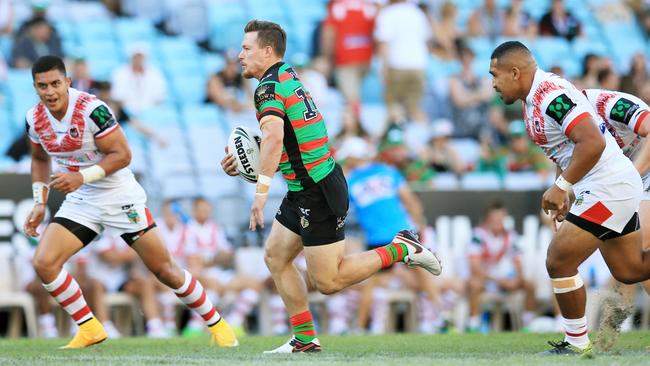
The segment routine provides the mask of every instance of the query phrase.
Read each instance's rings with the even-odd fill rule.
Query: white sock
[[[245,289],[239,293],[235,307],[235,308],[229,316],[228,321],[232,326],[242,326],[244,321],[246,317],[253,309],[257,305],[259,301],[259,293],[252,289]]]
[[[587,319],[585,315],[581,318],[575,319],[567,319],[562,316],[562,322],[564,327],[565,333],[565,341],[578,348],[583,349],[589,345],[590,341],[588,336],[587,323]]]
[[[388,315],[389,307],[387,290],[382,288],[376,288],[373,293],[373,302],[371,312],[371,317],[370,332],[374,335],[378,335],[385,334],[386,330],[386,320]]]
[[[532,311],[524,311],[524,312],[522,316],[522,321],[524,327],[529,326],[536,316],[536,313]]]
[[[269,305],[271,314],[272,330],[273,335],[284,335],[289,332],[288,321],[286,310],[280,294],[273,294],[269,300]]]
[[[481,324],[481,321],[479,316],[470,316],[469,322],[468,325],[470,329],[476,329],[480,328]]]

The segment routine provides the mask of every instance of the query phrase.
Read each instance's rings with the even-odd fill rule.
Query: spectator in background
[[[95,94],[97,92],[95,90],[97,82],[91,78],[87,62],[84,58],[80,57],[74,60],[72,72],[71,77],[72,80],[71,87],[76,89],[80,91],[86,92],[91,94]]]
[[[162,74],[158,68],[147,64],[146,59],[148,51],[145,45],[139,44],[134,44],[129,49],[130,64],[124,65],[114,71],[112,79],[112,86],[111,99],[122,104],[129,113],[137,114],[163,103],[167,98],[166,83]]]
[[[498,7],[496,0],[484,0],[483,5],[476,8],[472,13],[468,21],[468,35],[471,37],[487,37],[491,39],[494,39],[503,33],[504,15],[503,10]]]
[[[536,22],[524,9],[524,0],[512,0],[510,7],[505,12],[502,35],[508,37],[525,37],[531,39],[537,35],[538,29]]]
[[[373,40],[372,35],[378,10],[374,1],[368,0],[334,0],[329,4],[326,18],[322,24],[321,37],[321,47],[322,55],[333,64],[334,75],[337,86],[354,113],[358,115],[360,107],[360,92],[363,79],[369,69],[373,54]]]
[[[451,172],[460,175],[464,172],[464,168],[463,163],[457,151],[451,143],[451,137],[453,134],[453,125],[449,120],[442,119],[435,121],[431,127],[430,139],[430,143],[421,154],[422,159],[436,172]]]
[[[49,4],[49,0],[31,0],[31,17],[23,22],[19,27],[14,36],[14,40],[17,41],[24,37],[28,35],[29,30],[34,23],[44,20],[48,23],[53,38],[60,42],[60,37],[54,25],[47,20],[47,9]]]
[[[636,53],[632,59],[632,60],[629,72],[621,79],[621,91],[634,95],[638,95],[640,90],[649,80],[647,67],[646,63],[646,59],[643,53]]]
[[[252,100],[252,91],[248,82],[241,74],[241,67],[235,53],[227,52],[225,57],[226,61],[224,68],[220,71],[211,75],[207,82],[206,102],[211,102],[225,110],[236,113],[240,113],[246,109],[253,109],[249,101]]]
[[[0,0],[0,36],[11,35],[13,30],[13,24],[14,18],[12,2],[11,0]]]
[[[641,87],[638,95],[642,100],[648,104],[650,104],[650,82],[645,82]]]
[[[342,127],[340,131],[332,141],[330,145],[333,150],[336,151],[349,139],[353,138],[360,137],[370,143],[370,137],[361,124],[360,119],[355,114],[349,106],[343,111],[342,118]]]
[[[326,111],[330,105],[329,88],[327,80],[327,76],[329,73],[329,62],[323,57],[317,57],[310,61],[307,55],[303,54],[297,54],[292,57],[291,63],[305,87],[309,92],[313,100],[317,100],[320,102],[315,106],[322,111]]]
[[[508,214],[507,210],[501,202],[495,202],[487,208],[481,225],[473,229],[471,240],[468,246],[468,259],[470,274],[468,282],[470,314],[469,325],[470,331],[478,331],[480,327],[481,295],[485,292],[508,293],[519,290],[525,291],[525,310],[522,317],[524,327],[528,326],[535,317],[535,289],[534,284],[524,278],[520,251],[517,247],[518,234],[513,230],[508,230],[505,226],[505,220]]]
[[[210,50],[210,25],[208,17],[208,9],[207,2],[203,0],[176,0],[164,2],[166,11],[165,30],[171,34],[180,34],[192,39],[201,47],[207,50]]]
[[[604,89],[609,90],[616,91],[620,90],[620,86],[621,84],[619,75],[613,70],[608,68],[601,70],[598,74],[598,84],[600,89]]]
[[[154,141],[163,148],[168,145],[167,139],[159,135],[153,130],[142,124],[137,118],[133,118],[122,106],[122,104],[111,99],[111,84],[107,82],[95,82],[95,90],[97,97],[105,102],[113,113],[118,123],[123,127],[128,125],[140,133],[146,138]]]
[[[595,54],[589,53],[584,56],[582,66],[582,75],[577,79],[573,81],[576,87],[580,89],[584,89],[597,88],[598,84],[598,75],[600,71],[607,67],[607,59]]]
[[[63,57],[63,52],[61,43],[59,39],[53,35],[52,26],[43,18],[38,18],[30,22],[26,36],[17,38],[12,49],[12,67],[25,69],[30,68],[35,61],[42,56],[51,55]]]
[[[455,135],[461,137],[471,137],[478,140],[480,135],[491,127],[486,122],[486,116],[488,115],[489,103],[493,97],[493,89],[490,80],[486,77],[479,77],[474,71],[473,62],[475,57],[473,52],[469,47],[461,46],[459,50],[462,66],[460,73],[452,76],[449,82],[450,90],[450,96],[453,106],[454,123]]]
[[[435,173],[422,159],[417,158],[413,158],[410,154],[408,149],[404,142],[404,133],[401,127],[395,124],[391,124],[388,128],[379,145],[379,149],[378,160],[387,164],[395,167],[399,170],[409,183],[425,186],[430,186],[432,183],[432,179]]]
[[[581,34],[581,23],[571,12],[567,11],[563,0],[552,0],[551,10],[544,15],[543,15],[539,24],[539,31],[541,36],[554,36],[566,38],[568,41],[572,41],[573,39]]]
[[[510,139],[509,146],[503,149],[503,153],[506,167],[509,172],[537,172],[543,180],[549,174],[552,168],[549,160],[539,148],[531,142],[527,135],[525,123],[521,120],[515,120],[510,123],[509,128],[509,133]]]
[[[429,52],[429,43],[432,37],[430,24],[427,17],[418,6],[408,1],[402,0],[391,0],[387,6],[381,10],[377,18],[374,36],[378,44],[378,53],[382,61],[385,98],[389,115],[392,120],[401,120],[404,116],[403,109],[407,110],[406,115],[412,120],[425,123],[428,119],[420,106],[425,86],[425,72],[428,64]]]
[[[455,5],[452,1],[446,1],[440,9],[440,20],[434,20],[432,25],[434,40],[433,52],[439,57],[445,60],[455,60],[457,57],[457,42],[463,35],[457,24],[457,9]]]

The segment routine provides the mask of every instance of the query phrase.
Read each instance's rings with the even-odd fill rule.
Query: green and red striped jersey
[[[305,88],[292,68],[287,64],[279,62],[267,70],[255,91],[254,98],[258,122],[266,115],[273,115],[282,118],[284,122],[283,152],[280,161],[280,169],[287,183],[290,191],[300,191],[313,185],[323,179],[333,170],[335,163],[329,148],[328,136],[324,120],[313,101],[310,94]]]

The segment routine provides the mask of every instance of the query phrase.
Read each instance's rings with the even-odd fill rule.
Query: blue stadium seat
[[[203,56],[203,66],[204,74],[209,76],[222,70],[225,65],[225,61],[224,57],[217,53],[205,53]]]
[[[186,75],[193,74],[200,75],[205,77],[203,62],[200,56],[195,58],[179,58],[175,60],[162,59],[163,65],[163,69],[171,79],[182,77]]]
[[[537,173],[533,172],[511,172],[506,175],[504,181],[504,189],[511,190],[519,191],[532,190],[539,190],[543,188],[543,180]]]
[[[606,45],[603,41],[599,39],[587,38],[576,38],[572,43],[573,54],[581,64],[585,56],[590,53],[604,56],[608,55],[608,49]]]
[[[187,198],[196,197],[199,192],[197,187],[196,180],[192,175],[188,174],[178,175],[165,178],[162,182],[162,194],[163,198]]]
[[[438,191],[443,190],[455,190],[459,189],[459,181],[457,177],[454,173],[437,173],[433,179],[433,188]]]
[[[498,176],[494,173],[488,172],[471,172],[463,175],[461,179],[461,188],[467,190],[476,190],[480,191],[489,190],[497,190],[501,189],[501,181]]]
[[[85,56],[86,58],[99,59],[108,59],[115,60],[116,62],[121,60],[120,53],[121,55],[120,49],[117,43],[113,40],[99,40],[95,41],[89,41],[89,43],[80,43],[80,51],[84,53],[78,56]]]
[[[118,68],[121,64],[117,59],[111,58],[105,57],[107,58],[93,56],[88,58],[87,59],[88,66],[91,76],[94,80],[101,81],[110,81],[112,77],[112,74],[116,68]]]
[[[291,0],[284,0],[286,4],[286,8],[288,12],[290,19],[295,22],[298,21],[311,21],[311,22],[324,20],[327,11],[326,6],[323,2],[313,1]]]
[[[475,54],[477,58],[483,58],[487,57],[488,59],[492,52],[495,46],[493,42],[489,38],[483,37],[475,37],[467,39],[467,44],[472,50]]]
[[[379,74],[372,71],[365,76],[362,84],[361,97],[363,103],[372,104],[378,104],[383,102],[383,82]]]
[[[474,139],[470,138],[454,138],[451,142],[453,147],[460,156],[466,166],[473,166],[479,158],[480,152],[480,146],[478,142]]]
[[[11,55],[11,50],[13,43],[13,39],[9,36],[0,36],[0,57],[4,56],[5,60],[9,60]]]
[[[54,26],[62,40],[63,41],[71,41],[75,42],[78,41],[78,37],[79,29],[74,22],[67,20],[60,19],[53,22]]]
[[[208,173],[215,174],[221,171],[217,161],[217,157],[223,156],[224,147],[226,146],[228,136],[225,131],[221,126],[211,125],[199,125],[189,124],[187,129],[188,131],[188,141],[190,141],[190,151],[197,166],[197,170],[203,173]]]
[[[188,75],[184,75],[176,76],[170,79],[171,89],[175,96],[177,101],[183,104],[193,103],[198,104],[204,102],[206,95],[206,79],[201,75],[192,74]]]
[[[81,42],[81,43],[88,44],[99,41],[115,41],[115,34],[112,22],[107,19],[106,20],[98,19],[94,19],[92,20],[82,21],[78,22],[74,25],[78,38]]]
[[[287,22],[286,14],[289,10],[285,7],[281,6],[269,6],[268,0],[244,0],[245,5],[247,10],[249,14],[252,19],[262,19],[280,23]]]
[[[461,70],[460,62],[455,60],[453,61],[442,60],[434,56],[429,57],[429,63],[427,69],[427,80],[432,81],[430,80],[440,79],[444,78],[445,79],[457,73]]]
[[[626,72],[629,68],[631,59],[637,52],[645,53],[646,48],[646,44],[644,40],[643,35],[637,24],[633,23],[610,23],[605,25],[604,33],[606,38],[609,42],[612,58],[614,58],[619,72]]]
[[[145,111],[139,114],[137,117],[142,123],[150,127],[156,128],[162,126],[179,126],[180,118],[175,108],[171,106],[167,105],[162,105]]]
[[[33,86],[33,82],[30,70],[10,69],[7,76],[7,86],[9,90],[12,94],[16,94],[18,92],[34,92]]]
[[[119,18],[114,21],[115,33],[118,39],[123,42],[146,41],[152,41],[156,35],[156,31],[152,24],[145,19],[137,18]]]
[[[547,69],[554,65],[571,56],[571,51],[569,42],[566,39],[558,37],[540,37],[535,41],[533,51],[539,64],[543,69]]]
[[[195,43],[191,39],[183,37],[160,37],[158,43],[158,50],[161,58],[167,61],[176,61],[180,59],[198,59],[200,55],[199,50]]]
[[[242,1],[236,0],[224,0],[220,1],[211,1],[209,5],[209,13],[208,15],[210,24],[217,25],[221,25],[236,22],[245,23],[249,16],[249,15]]]
[[[183,108],[181,116],[182,116],[182,121],[187,125],[217,125],[223,128],[222,122],[223,120],[222,113],[219,108],[213,105],[199,105],[195,106],[190,106]]]

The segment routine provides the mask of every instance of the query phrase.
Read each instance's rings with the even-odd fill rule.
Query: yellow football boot
[[[225,319],[221,318],[217,323],[207,328],[211,334],[211,344],[216,345],[220,347],[237,347],[239,343],[235,334],[232,328]]]
[[[100,343],[107,339],[107,335],[101,323],[94,317],[80,325],[75,337],[66,345],[59,348],[63,349],[76,349],[86,347]]]

